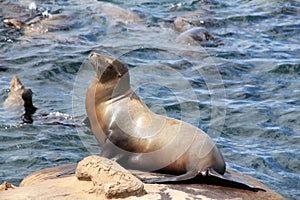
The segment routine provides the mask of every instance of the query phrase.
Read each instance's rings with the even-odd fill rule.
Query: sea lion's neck
[[[130,87],[127,91],[123,92],[123,94],[116,95],[111,98],[112,103],[115,102],[119,101],[127,97],[129,97],[134,93],[132,89]]]
[[[88,90],[94,91],[95,103],[97,104],[110,101],[115,102],[129,96],[133,93],[132,88],[131,90],[129,79],[127,79],[127,77],[122,78],[117,81],[113,81],[104,83],[99,82],[98,78],[96,76],[90,86],[92,87]]]

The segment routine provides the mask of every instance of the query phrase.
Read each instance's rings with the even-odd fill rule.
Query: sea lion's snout
[[[97,75],[99,80],[100,80],[100,79],[102,75],[102,74],[105,70],[109,64],[109,63],[106,62],[105,56],[98,53],[92,52],[89,56],[89,58],[90,62],[94,69]]]
[[[11,81],[11,85],[10,90],[12,91],[16,91],[23,90],[24,88],[24,87],[20,80],[18,76],[14,76]]]
[[[94,69],[96,73],[98,78],[101,82],[105,82],[109,80],[112,80],[116,78],[121,78],[124,74],[128,72],[126,65],[119,60],[113,57],[104,55],[98,53],[92,52],[89,56],[89,58],[90,62]]]
[[[113,61],[112,57],[106,56],[98,53],[92,52],[89,56],[90,61],[96,72],[97,72],[98,69],[96,70],[95,68],[100,68],[105,69],[110,65],[112,65]]]

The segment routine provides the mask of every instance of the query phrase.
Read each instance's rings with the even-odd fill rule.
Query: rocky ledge
[[[168,184],[147,184],[143,183],[136,177],[145,178],[158,177],[163,175],[153,173],[149,173],[137,171],[128,171],[115,162],[99,156],[89,156],[81,161],[76,167],[76,164],[65,165],[46,169],[35,172],[26,177],[21,183],[19,187],[13,186],[5,181],[0,187],[0,199],[5,200],[30,199],[92,199],[116,199],[120,198],[125,199],[172,199],[176,200],[189,199],[245,199],[256,199],[275,200],[284,199],[282,196],[272,191],[264,185],[249,177],[230,171],[231,174],[245,178],[250,182],[266,190],[267,191],[259,191],[255,192],[241,189],[227,187],[219,185],[215,185],[202,183]],[[77,168],[75,174],[63,175],[58,177],[56,175]]]

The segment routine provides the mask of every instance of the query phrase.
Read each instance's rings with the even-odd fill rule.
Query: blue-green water
[[[208,1],[110,1],[115,4],[139,14],[145,23],[118,25],[119,16],[112,12],[108,14],[97,10],[97,2],[89,1],[36,1],[38,7],[56,12],[66,13],[73,16],[66,23],[69,28],[54,31],[50,34],[32,34],[26,35],[0,24],[0,104],[6,99],[11,78],[17,74],[25,86],[33,90],[34,105],[39,108],[34,118],[34,123],[20,126],[21,117],[11,115],[0,106],[0,182],[5,181],[17,184],[27,175],[36,170],[68,163],[78,162],[87,155],[100,152],[100,148],[88,129],[80,125],[79,121],[85,117],[85,108],[84,101],[86,88],[94,73],[87,63],[88,54],[94,50],[120,57],[130,68],[132,86],[153,111],[192,123],[206,131],[213,137],[224,156],[229,169],[254,177],[288,199],[297,199],[300,195],[300,24],[300,1],[265,1],[261,0],[247,1],[239,0],[222,1],[216,0]],[[208,29],[211,34],[222,41],[223,45],[211,47],[190,46],[179,44],[176,37],[180,34],[172,29],[172,22],[177,16],[195,16],[202,26]],[[14,16],[27,17],[29,10],[15,11],[1,1],[0,20]],[[10,1],[27,8],[30,1]],[[47,118],[40,118],[39,113],[53,113]]]

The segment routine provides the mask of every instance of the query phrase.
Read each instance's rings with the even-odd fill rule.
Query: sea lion
[[[11,81],[10,91],[7,98],[6,99],[3,104],[3,107],[7,110],[19,112],[19,111],[23,112],[22,118],[24,123],[32,123],[33,121],[32,116],[35,112],[38,109],[33,105],[32,100],[32,94],[33,94],[31,89],[25,89],[24,85],[21,82],[18,76],[14,76]]]
[[[221,40],[220,40],[211,35],[208,30],[202,27],[194,27],[182,33],[176,38],[176,42],[180,44],[193,45],[195,46],[198,45],[209,47],[215,46],[222,45],[222,44]]]
[[[22,117],[22,123],[31,123],[35,122],[45,124],[72,126],[82,126],[84,125],[81,120],[75,120],[72,116],[58,112],[48,112],[44,110],[40,110],[37,113],[38,108],[33,105],[32,97],[33,93],[31,89],[26,89],[22,83],[18,76],[14,76],[11,81],[11,83],[8,95],[3,104],[3,108],[10,114],[13,116]]]
[[[137,12],[132,11],[131,9],[123,8],[117,4],[104,1],[90,0],[72,0],[68,3],[78,4],[83,13],[87,12],[87,13],[91,18],[93,22],[96,22],[94,28],[97,28],[97,32],[100,26],[101,27],[101,31],[105,31],[107,34],[111,34],[113,32],[129,32],[134,31],[134,32],[143,30],[147,30],[147,26],[144,21]]]
[[[159,115],[152,112],[130,87],[129,73],[127,67],[120,61],[112,57],[102,55],[93,52],[90,56],[90,61],[97,74],[94,78],[88,89],[86,99],[86,108],[93,132],[103,148],[102,156],[120,161],[121,162],[126,161],[125,165],[130,168],[135,169],[161,171],[165,171],[174,174],[185,174],[175,178],[174,180],[186,179],[186,176],[194,176],[199,173],[204,173],[211,168],[223,175],[225,171],[225,163],[223,157],[212,140],[201,130],[185,122]],[[153,158],[148,160],[147,152]],[[120,151],[114,147],[121,148],[124,152]],[[156,155],[156,151],[161,153]]]
[[[182,181],[194,178],[198,175],[210,176],[214,176],[223,180],[233,181],[223,175],[226,169],[224,158],[210,137],[201,130],[185,122],[153,113],[131,88],[128,70],[124,63],[116,58],[96,53],[91,53],[89,57],[91,64],[96,72],[96,74],[88,88],[86,96],[86,110],[91,126],[92,131],[102,147],[101,155],[119,162],[124,168],[135,169],[145,171],[154,171],[178,175],[176,176],[143,180],[145,182],[152,183]],[[241,184],[251,188],[251,186],[241,183]]]
[[[74,20],[74,15],[59,14],[58,15],[54,15],[50,17],[45,17],[38,15],[34,18],[29,21],[24,21],[12,18],[13,19],[4,19],[3,22],[6,26],[14,28],[18,30],[24,30],[24,34],[28,35],[31,34],[36,33],[40,33],[44,34],[50,32],[58,30],[67,30],[71,28],[74,23],[73,18]]]

